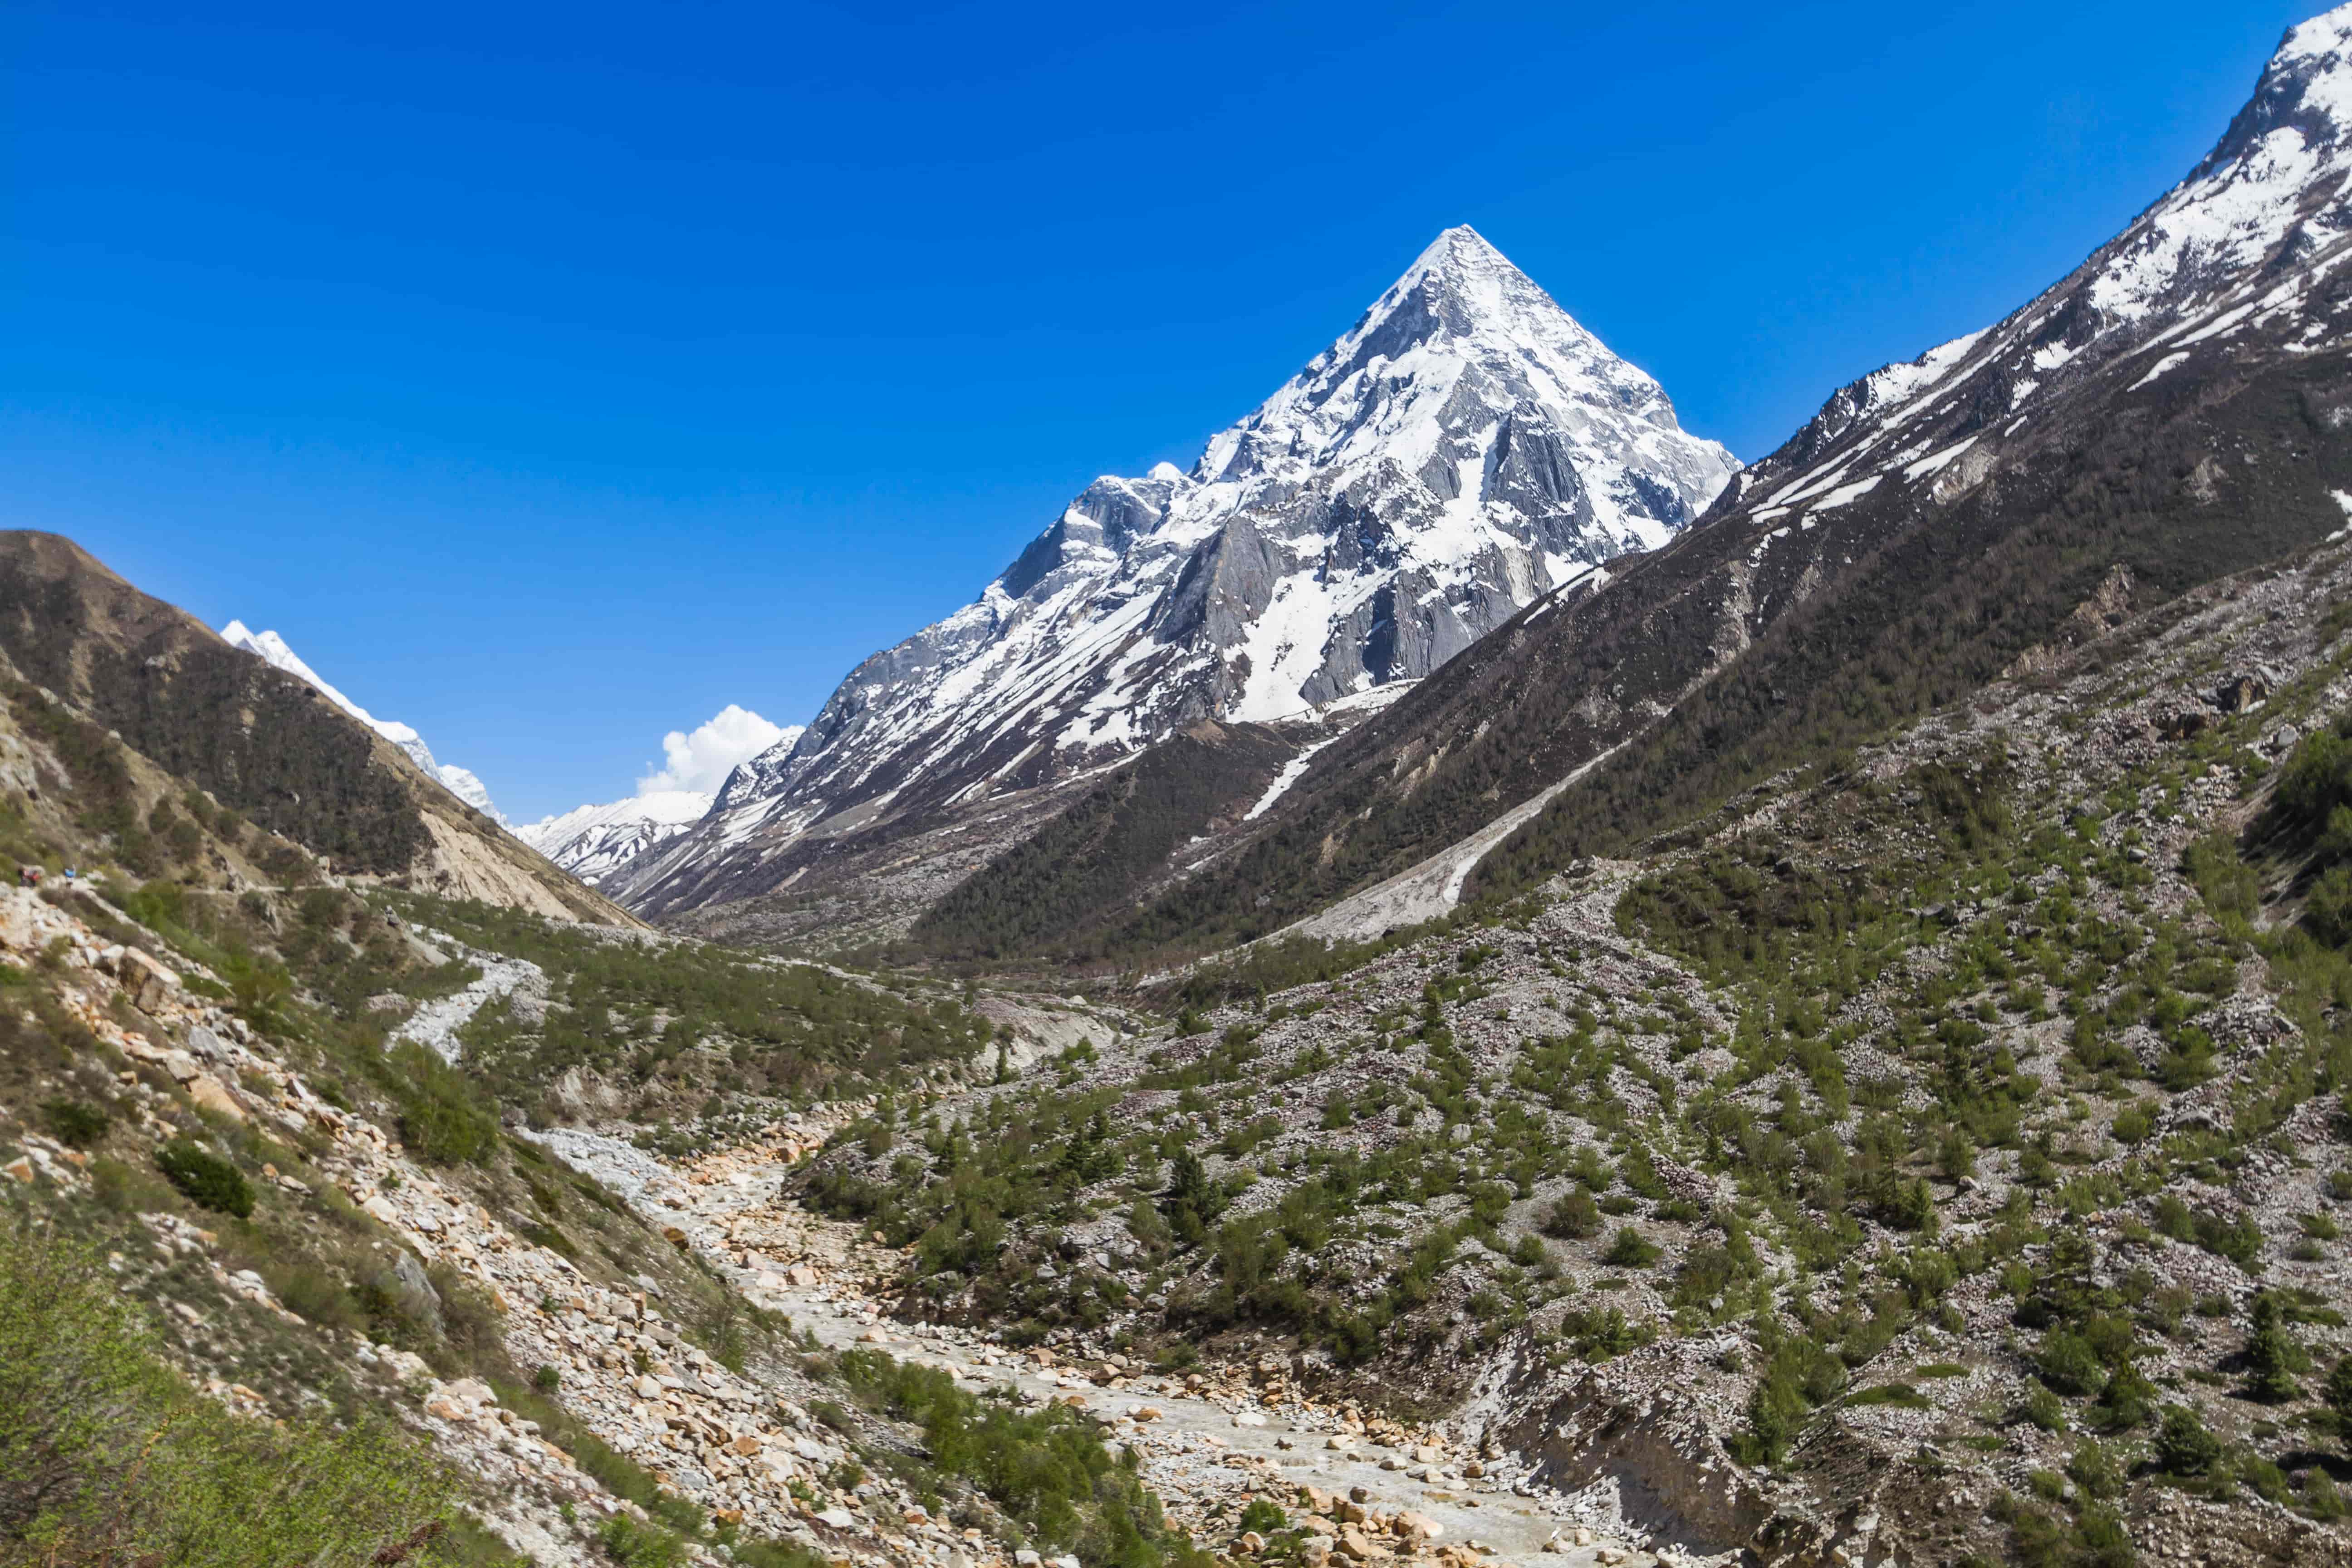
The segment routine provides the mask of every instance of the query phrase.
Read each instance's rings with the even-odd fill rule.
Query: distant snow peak
[[[453,764],[442,763],[433,770],[434,775],[454,795],[469,805],[506,826],[510,826],[492,803],[486,784],[470,770]]]
[[[709,810],[710,794],[689,791],[655,791],[602,805],[587,805],[516,829],[518,837],[562,868],[593,886],[627,863],[630,859],[687,830]]]
[[[1105,475],[1089,486],[966,608],[864,662],[836,690],[807,733],[746,760],[718,791],[719,813],[791,798],[797,808],[772,819],[805,823],[863,801],[964,803],[1100,764],[1206,719],[1257,722],[1318,711],[1361,693],[1418,680],[1557,584],[1626,551],[1654,548],[1703,512],[1739,466],[1723,447],[1685,434],[1656,381],[1616,357],[1475,231],[1447,228],[1349,330],[1247,416],[1211,439],[1190,473],[1162,462],[1140,479]]]
[[[740,764],[760,752],[778,745],[788,749],[803,732],[803,726],[781,727],[738,705],[730,704],[692,731],[672,731],[663,740],[667,765],[646,773],[633,796],[603,805],[586,805],[516,829],[517,836],[562,868],[591,885],[599,884],[635,858],[688,831],[710,811],[718,788]]]
[[[396,721],[380,720],[322,678],[273,629],[255,633],[239,619],[232,619],[219,633],[225,641],[308,683],[352,717],[366,725],[406,754],[418,768],[468,805],[508,826],[479,778],[467,768],[439,763],[415,728]]]

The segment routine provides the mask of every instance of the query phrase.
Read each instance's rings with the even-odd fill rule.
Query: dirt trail
[[[1148,1478],[1181,1519],[1195,1516],[1214,1499],[1237,1502],[1253,1490],[1276,1494],[1288,1506],[1298,1487],[1316,1486],[1345,1497],[1360,1487],[1365,1508],[1385,1513],[1407,1509],[1437,1522],[1440,1544],[1467,1544],[1498,1561],[1643,1565],[1663,1560],[1632,1543],[1610,1496],[1567,1497],[1534,1483],[1514,1460],[1489,1461],[1485,1478],[1465,1474],[1469,1457],[1457,1450],[1433,1457],[1343,1434],[1330,1415],[1198,1396],[1175,1388],[1108,1388],[1067,1367],[1044,1367],[976,1331],[898,1323],[850,1281],[861,1272],[887,1269],[889,1256],[865,1245],[853,1230],[775,1200],[781,1169],[771,1152],[736,1151],[680,1170],[618,1139],[576,1129],[557,1129],[537,1135],[546,1146],[625,1198],[655,1225],[672,1227],[758,1304],[785,1313],[828,1348],[872,1343],[903,1359],[946,1368],[970,1385],[1009,1384],[1030,1401],[1076,1400],[1111,1424],[1113,1437],[1136,1448]],[[1575,1544],[1580,1526],[1591,1544]]]

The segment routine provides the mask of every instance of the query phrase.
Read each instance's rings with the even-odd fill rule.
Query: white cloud
[[[671,731],[662,741],[667,764],[641,777],[636,789],[640,795],[667,791],[716,792],[734,767],[785,738],[788,731],[738,705],[730,704],[691,732]]]

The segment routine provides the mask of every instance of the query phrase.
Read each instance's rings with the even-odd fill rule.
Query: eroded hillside
[[[1624,1514],[1689,1550],[1918,1561],[2183,1552],[2220,1560],[2335,1561],[2342,1352],[2339,1234],[2352,1186],[2338,1089],[2352,1063],[2344,1025],[2352,797],[2335,725],[2352,707],[2352,563],[2339,542],[2293,566],[2230,579],[2110,632],[2094,595],[2078,646],[2047,647],[1977,700],[1745,793],[1717,816],[1615,860],[1584,860],[1484,918],[1349,953],[1271,943],[1192,979],[1171,1034],[1065,1052],[1055,1078],[878,1115],[803,1178],[811,1199],[908,1244],[907,1308],[947,1321],[1014,1321],[1055,1346],[1295,1346],[1307,1386],[1476,1416],[1479,1436],[1539,1457],[1554,1485],[1614,1481]]]

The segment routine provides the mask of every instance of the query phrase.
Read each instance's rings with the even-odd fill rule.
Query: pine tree
[[[1207,1227],[1222,1206],[1220,1196],[1201,1162],[1189,1149],[1179,1149],[1171,1163],[1171,1181],[1162,1206],[1171,1227],[1187,1244],[1198,1245],[1206,1238]]]
[[[2252,1306],[2252,1327],[2244,1354],[2251,1373],[2250,1391],[2254,1398],[2268,1403],[2280,1403],[2295,1398],[2301,1390],[2294,1374],[2307,1366],[2308,1359],[2285,1324],[2283,1306],[2274,1293],[2266,1290],[2257,1294]]]
[[[1807,1414],[1805,1402],[1794,1378],[1778,1358],[1769,1363],[1750,1394],[1748,1408],[1747,1450],[1750,1462],[1769,1465],[1780,1461]]]
[[[2168,1406],[2154,1447],[2157,1461],[2165,1471],[2175,1476],[2192,1477],[2206,1474],[2220,1458],[2222,1445],[2204,1426],[2193,1411],[2181,1405]]]
[[[2352,1440],[2352,1354],[2337,1358],[2325,1383],[2324,1397],[2337,1424],[2339,1435]]]

